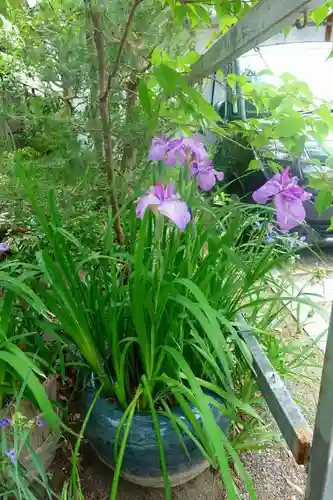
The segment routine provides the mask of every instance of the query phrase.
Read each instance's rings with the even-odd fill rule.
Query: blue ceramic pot
[[[163,479],[161,475],[159,453],[151,415],[149,412],[139,412],[134,415],[127,442],[122,467],[122,477],[137,484],[153,487],[163,487]],[[166,416],[158,415],[160,428],[169,476],[170,485],[174,486],[185,483],[199,474],[209,466],[200,451],[190,438],[183,431],[182,434],[189,456],[187,455],[171,422]],[[114,446],[117,429],[123,415],[124,410],[103,397],[99,397],[93,409],[86,428],[86,435],[92,447],[103,462],[111,468],[115,468],[114,451]],[[226,433],[231,419],[222,415],[218,409],[212,406],[211,407],[215,420],[222,430]],[[86,412],[94,399],[95,391],[88,389],[84,397],[84,406]],[[189,428],[193,431],[180,406],[172,410],[175,415],[183,420]],[[201,416],[196,408],[191,408],[197,420],[201,421]]]

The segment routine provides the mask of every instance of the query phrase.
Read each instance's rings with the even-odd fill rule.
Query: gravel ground
[[[260,452],[251,452],[243,454],[242,459],[252,477],[255,489],[259,500],[303,500],[306,481],[306,473],[303,466],[298,466],[289,451],[283,446],[281,448],[267,449]],[[247,493],[242,493],[241,500],[247,500],[249,497]]]

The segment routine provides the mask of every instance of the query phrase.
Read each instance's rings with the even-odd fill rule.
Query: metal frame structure
[[[252,333],[244,322],[240,330],[241,335],[252,353],[257,382],[274,417],[297,463],[308,465],[308,482],[305,496],[305,500],[333,500],[333,307],[332,307],[320,392],[313,436],[311,430],[299,408],[293,400],[280,377],[274,370],[263,350]],[[240,56],[277,34],[284,28],[291,25],[304,14],[324,4],[325,0],[261,0],[257,5],[200,57],[188,76],[188,82],[193,83],[210,75],[225,65],[237,60]]]
[[[280,377],[274,369],[259,343],[241,316],[238,321],[241,323],[240,333],[252,354],[253,360],[253,365],[256,375],[256,379],[259,387],[273,416],[277,423],[292,453],[297,464],[304,465],[308,464],[313,436],[312,431],[297,405],[293,400],[289,392]]]

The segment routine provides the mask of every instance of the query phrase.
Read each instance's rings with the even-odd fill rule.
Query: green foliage
[[[325,20],[330,13],[333,7],[333,2],[330,0],[328,0],[320,6],[314,10],[312,11],[310,16],[317,26],[321,25]]]
[[[0,408],[4,404],[6,396],[15,394],[17,391],[17,381],[26,388],[30,398],[34,400],[41,410],[45,419],[53,430],[59,429],[59,422],[40,379],[46,379],[40,368],[40,359],[35,349],[31,353],[22,351],[18,345],[27,341],[25,333],[16,328],[16,323],[17,319],[15,309],[16,296],[18,296],[40,314],[47,318],[47,313],[44,305],[40,299],[24,282],[24,273],[20,278],[12,277],[6,271],[0,271],[0,283],[6,290],[1,309],[0,340]]]
[[[6,408],[1,410],[1,421],[0,432],[1,436],[0,459],[0,493],[3,499],[18,498],[23,498],[29,500],[37,500],[42,497],[49,499],[53,498],[53,493],[50,488],[47,474],[45,470],[34,439],[34,434],[38,433],[40,426],[47,426],[46,421],[39,416],[35,415],[31,415],[26,406],[24,408],[24,398],[26,394],[29,376],[28,372],[19,390],[16,391],[15,398],[11,399]]]
[[[61,209],[61,215],[66,229],[81,238],[83,244],[92,249],[102,249],[102,242],[108,201],[106,176],[100,171],[100,167],[91,161],[95,159],[90,151],[84,151],[67,161],[56,155],[50,155],[46,157],[35,154],[34,150],[24,149],[8,154],[2,164],[1,184],[2,188],[0,202],[2,213],[0,228],[2,241],[6,241],[11,248],[14,256],[21,260],[33,262],[36,258],[36,252],[48,243],[37,221],[18,175],[22,168],[29,179],[30,185],[35,191],[40,205],[46,210],[48,205],[48,194],[50,186],[54,187],[58,205]]]
[[[87,136],[96,161],[100,163],[103,132],[97,104],[99,83],[98,56],[95,49],[93,26],[84,2],[62,1],[46,2],[38,2],[33,9],[21,4],[14,7],[8,14],[10,21],[17,27],[17,32],[2,32],[0,39],[8,54],[3,60],[3,73],[7,75],[3,81],[2,102],[6,120],[10,130],[8,141],[14,140],[14,147],[30,146],[43,154],[51,152],[68,163],[81,153],[76,135],[82,134]],[[139,165],[142,152],[140,146],[145,144],[147,114],[156,113],[156,106],[151,105],[147,90],[143,98],[143,83],[138,87],[138,81],[148,80],[151,55],[157,48],[162,51],[167,47],[170,58],[182,56],[193,43],[192,34],[181,26],[175,27],[169,10],[159,2],[145,1],[138,9],[126,42],[120,68],[111,93],[109,110],[112,133],[116,138],[115,159],[122,169],[127,168],[128,156],[137,158],[136,169]],[[102,29],[112,34],[106,46],[105,64],[112,66],[116,58],[123,27],[128,15],[127,8],[119,9],[115,1],[110,3],[102,12]],[[20,139],[14,130],[13,113],[20,122]],[[190,59],[185,60],[183,65],[188,67],[193,54],[189,50]],[[137,98],[138,93],[145,104],[141,108]]]
[[[106,394],[115,398],[122,407],[130,412],[126,425],[128,430],[134,410],[148,409],[153,413],[162,407],[169,414],[169,397],[171,392],[192,423],[191,404],[195,404],[203,418],[203,430],[195,428],[200,445],[214,466],[219,467],[230,498],[236,498],[236,490],[227,463],[230,456],[241,472],[241,465],[231,445],[215,424],[208,404],[211,400],[204,391],[207,386],[212,394],[221,395],[221,387],[225,403],[219,409],[234,418],[238,407],[253,417],[253,410],[234,395],[236,379],[239,385],[243,367],[249,367],[250,357],[245,345],[237,332],[236,312],[244,309],[260,309],[260,305],[276,298],[263,297],[267,279],[272,269],[288,260],[290,253],[286,252],[284,245],[273,247],[265,244],[265,231],[254,230],[257,217],[256,207],[237,204],[224,204],[214,208],[199,195],[190,195],[194,214],[194,223],[182,234],[175,228],[148,213],[142,222],[136,218],[133,207],[129,206],[124,219],[128,241],[122,250],[112,242],[112,218],[110,218],[102,253],[89,251],[62,226],[52,197],[49,219],[41,209],[27,180],[24,181],[39,221],[49,242],[49,247],[39,254],[40,268],[50,286],[40,291],[43,300],[55,318],[53,323],[59,335],[65,330],[64,342],[73,343],[85,361],[101,380]],[[244,470],[241,474],[247,485],[252,499],[256,496]],[[131,405],[135,391],[139,391],[135,406]],[[163,454],[161,449],[161,464],[163,472]],[[134,193],[131,205],[138,196]],[[178,429],[178,421],[172,422]],[[184,193],[188,191],[183,184]]]
[[[261,166],[262,165],[260,160],[253,159],[255,160],[251,160],[248,167],[248,170],[260,170]]]
[[[320,214],[324,213],[331,206],[333,199],[333,194],[331,191],[325,190],[321,190],[316,198],[316,204],[315,202],[317,212]]]
[[[241,133],[254,148],[260,149],[276,140],[281,142],[286,150],[293,155],[302,155],[306,138],[313,138],[320,143],[324,141],[330,130],[333,130],[333,122],[329,103],[325,104],[315,101],[307,84],[299,81],[289,74],[281,74],[281,86],[276,87],[271,84],[248,82],[244,75],[239,76],[231,74],[228,78],[228,82],[231,86],[236,82],[241,88],[246,100],[253,105],[253,112],[245,125],[237,120],[229,123],[226,130],[233,135]],[[307,110],[311,112],[306,114],[302,112]]]
[[[248,158],[244,159],[244,167],[248,163],[248,170],[260,170],[262,161],[266,161],[273,171],[278,171],[281,167],[281,159],[278,164],[275,159],[280,151],[286,156],[290,155],[290,160],[304,156],[304,149],[307,141],[315,141],[323,151],[327,152],[328,158],[324,167],[319,160],[311,159],[311,163],[318,168],[306,176],[309,186],[320,192],[316,198],[316,209],[320,215],[332,205],[332,163],[331,158],[332,152],[327,148],[325,141],[329,133],[333,133],[333,116],[331,110],[331,103],[326,103],[314,98],[307,84],[299,81],[291,74],[285,73],[280,76],[281,86],[276,86],[262,82],[260,78],[270,72],[265,70],[256,75],[253,82],[249,80],[243,75],[228,74],[227,79],[228,85],[233,87],[236,83],[247,101],[248,113],[249,117],[245,123],[238,119],[231,121],[225,126],[216,125],[212,127],[215,132],[223,137],[222,149],[226,148],[225,143],[230,139],[240,144],[236,161],[240,162],[245,154],[239,152],[242,145],[249,151],[254,150],[255,157],[260,154],[261,162],[253,158],[253,154],[247,154]],[[259,77],[258,83],[254,82]]]
[[[152,115],[152,104],[151,97],[149,93],[149,90],[144,80],[140,80],[139,86],[138,91],[139,89],[139,93],[140,103],[143,108],[149,117]]]
[[[6,2],[4,13],[17,29],[1,31],[0,92],[3,115],[1,126],[2,186],[6,238],[21,259],[38,262],[38,267],[13,267],[14,278],[1,271],[0,282],[7,290],[2,306],[0,359],[4,398],[13,388],[13,376],[26,381],[28,397],[38,403],[51,426],[59,425],[39,382],[47,366],[62,371],[64,345],[99,377],[104,392],[125,409],[116,447],[118,452],[111,498],[115,499],[126,441],[135,411],[144,410],[152,413],[167,498],[171,497],[157,414],[168,415],[179,436],[187,432],[213,466],[220,471],[229,499],[238,498],[228,461],[232,459],[252,498],[256,497],[250,480],[235,450],[253,443],[251,432],[261,419],[252,407],[255,389],[249,353],[238,333],[237,312],[244,311],[251,323],[255,325],[268,304],[279,304],[284,295],[270,292],[272,270],[285,264],[293,255],[288,238],[281,236],[273,246],[265,243],[271,210],[263,208],[264,225],[258,231],[258,210],[254,207],[228,201],[222,193],[212,197],[195,194],[181,177],[181,195],[192,204],[194,221],[183,234],[149,213],[139,222],[132,207],[147,179],[146,151],[152,134],[162,130],[188,133],[206,128],[229,139],[240,138],[258,150],[276,138],[294,155],[300,154],[307,136],[322,141],[333,127],[329,106],[315,102],[308,87],[288,74],[282,75],[280,88],[248,82],[244,76],[228,75],[228,85],[237,85],[259,114],[245,123],[236,121],[222,128],[218,114],[202,96],[200,87],[189,87],[186,76],[200,56],[195,49],[195,29],[210,26],[212,5],[219,19],[219,27],[208,43],[227,31],[257,2],[216,2],[205,4],[144,0],[130,16],[135,2],[85,2],[50,0],[30,8],[23,2]],[[75,447],[71,481],[64,486],[62,498],[83,498],[77,467],[79,450],[89,412]],[[114,242],[114,209],[107,211],[111,186],[119,205],[125,237],[122,248]],[[232,445],[216,424],[210,408],[215,405],[233,420]],[[279,340],[269,343],[257,328],[264,344],[281,372],[285,365],[279,351]],[[328,204],[328,179],[319,174],[311,183],[321,183],[326,194],[319,197],[319,211]],[[173,403],[180,404],[194,432],[170,412]],[[236,429],[241,422],[239,411],[251,422],[244,441]],[[16,295],[28,302],[30,309],[26,317],[15,309]],[[55,339],[53,347],[46,345],[37,333],[49,331]],[[204,425],[199,425],[191,409],[193,403],[199,410]],[[161,167],[154,174],[154,181],[166,175]],[[106,173],[106,167],[117,175],[114,184]],[[259,167],[258,160],[248,161],[250,171]],[[319,24],[323,15],[323,8],[312,17]],[[100,114],[106,90],[106,118]],[[298,108],[312,110],[312,117],[300,114]],[[79,143],[78,134],[85,136],[86,149]],[[18,171],[30,196],[27,201]],[[16,344],[24,338],[25,352]],[[51,200],[47,195],[50,186],[54,188]],[[208,394],[223,398],[223,405]],[[268,155],[272,168],[276,168],[273,157]],[[28,230],[18,236],[16,228]],[[37,331],[36,340],[27,334]],[[27,285],[31,280],[34,291]]]

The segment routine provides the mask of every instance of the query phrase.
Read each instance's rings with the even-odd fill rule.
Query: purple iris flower
[[[9,451],[5,453],[9,458],[11,463],[14,464],[15,464],[16,460],[16,453],[14,449],[10,449]]]
[[[216,183],[218,181],[222,181],[224,178],[224,173],[216,171],[213,167],[211,159],[205,161],[199,162],[193,161],[191,164],[191,175],[197,177],[199,186],[202,190],[206,191],[210,191]]]
[[[187,137],[175,139],[171,139],[164,135],[163,136],[154,138],[152,144],[149,154],[149,160],[158,161],[165,161],[166,164],[173,167],[179,164],[183,166],[186,162],[196,161],[199,162],[208,161],[209,158],[204,146],[200,141],[198,136],[194,134],[193,138]]]
[[[305,210],[302,202],[308,200],[312,197],[312,194],[307,192],[298,185],[298,178],[290,176],[289,168],[285,168],[283,172],[275,175],[260,188],[253,193],[253,198],[257,203],[264,204],[273,199],[276,210],[276,214],[277,222],[281,230],[289,230],[294,228],[305,220]]]
[[[0,428],[9,426],[10,424],[10,419],[8,418],[4,418],[0,420]]]
[[[187,137],[182,139],[182,146],[184,150],[189,161],[204,162],[209,161],[209,157],[207,151],[206,151],[203,143],[199,141],[199,136],[196,134],[194,134],[193,138]]]
[[[8,244],[6,243],[0,243],[0,253],[5,253],[9,251],[10,250]]]
[[[182,148],[182,139],[170,139],[165,135],[161,137],[157,137],[153,139],[151,148],[149,154],[149,160],[158,161],[165,161],[166,164],[173,167],[177,165],[177,163],[184,165],[186,158],[185,152]]]
[[[184,231],[191,218],[191,212],[186,202],[180,200],[179,194],[175,192],[173,184],[169,184],[165,187],[161,184],[157,184],[150,188],[147,193],[141,196],[138,202],[136,212],[138,218],[143,218],[147,208],[151,208],[154,212],[158,212],[167,217],[174,222],[181,231]]]
[[[45,421],[40,417],[36,417],[36,426],[39,427],[45,427],[46,425]]]

